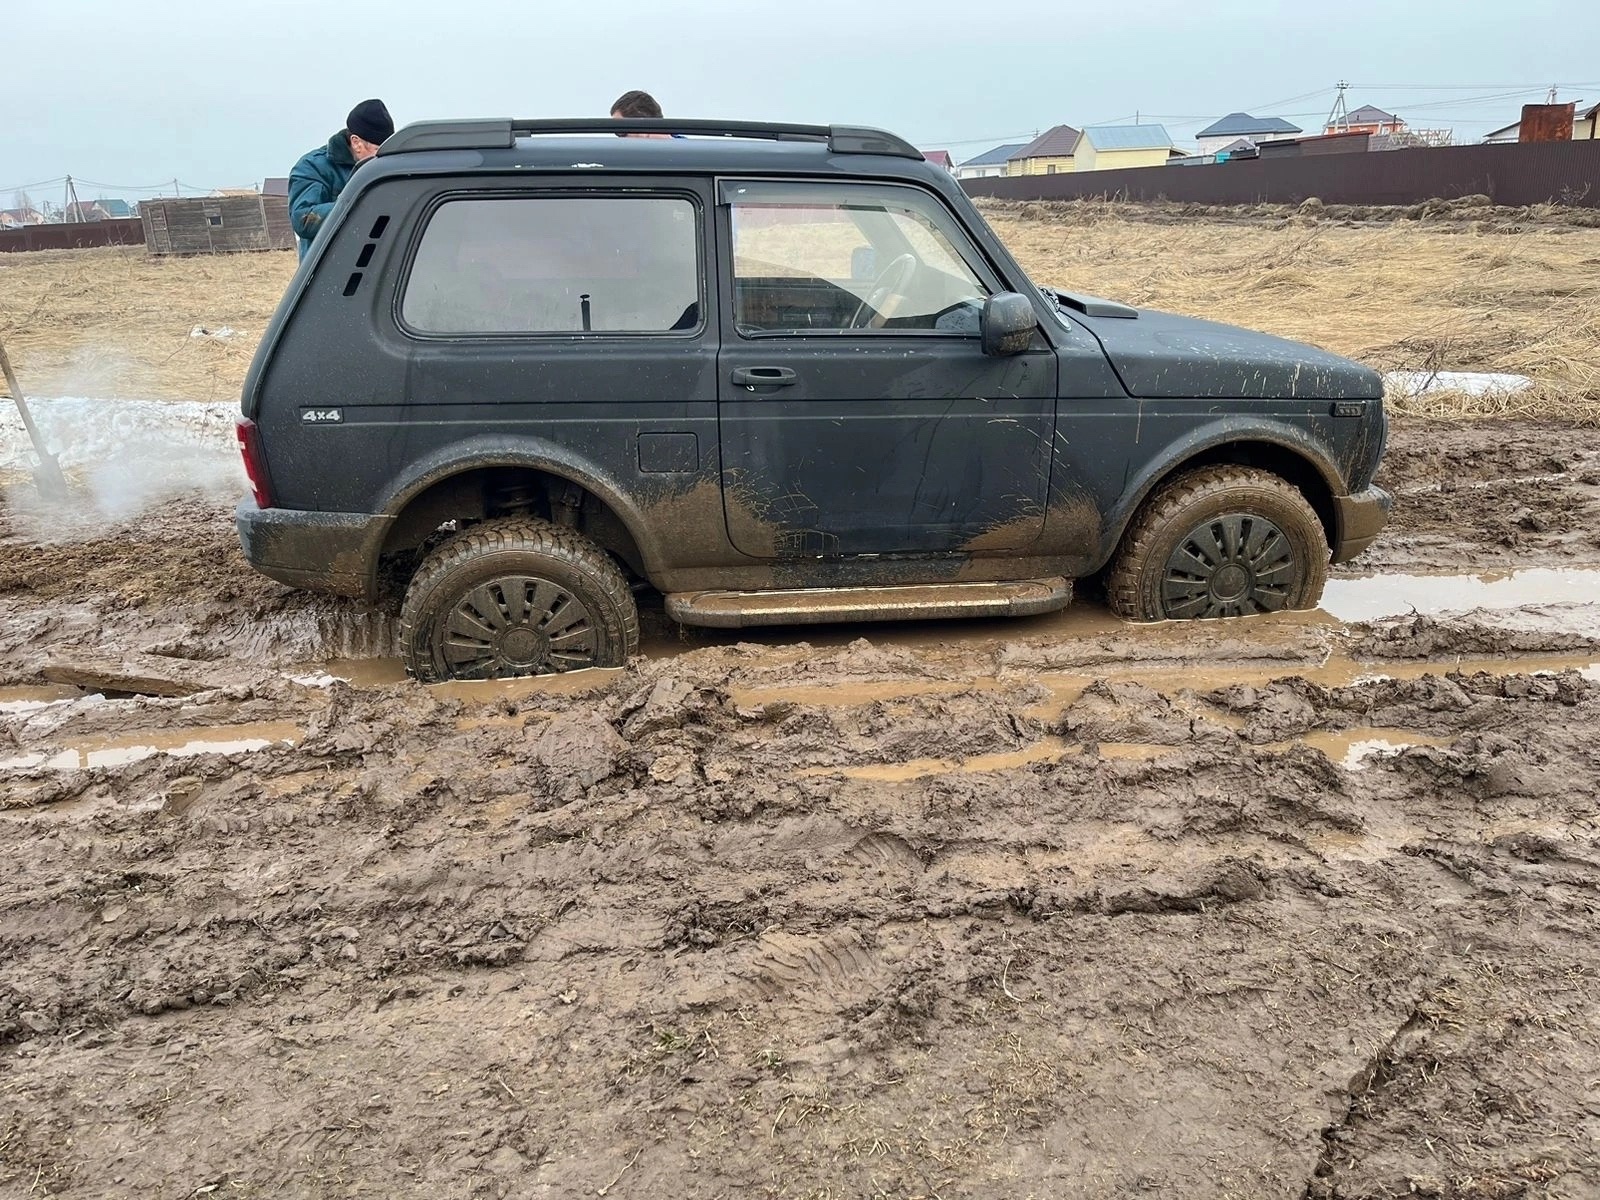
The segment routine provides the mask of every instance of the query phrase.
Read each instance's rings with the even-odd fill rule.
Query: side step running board
[[[1072,600],[1072,583],[1068,579],[1057,577],[1032,580],[880,587],[828,588],[764,591],[705,591],[673,594],[666,597],[667,613],[681,624],[727,628],[768,625],[969,617],[1027,616],[1065,609]]]

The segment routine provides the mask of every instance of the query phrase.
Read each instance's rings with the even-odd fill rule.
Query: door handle
[[[735,386],[751,388],[791,386],[797,382],[797,375],[794,370],[786,367],[739,367],[732,370],[731,381]]]

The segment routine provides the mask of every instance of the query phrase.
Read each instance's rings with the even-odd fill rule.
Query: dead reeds
[[[1600,423],[1600,229],[1530,221],[1435,224],[1406,220],[1364,225],[1293,216],[1245,221],[1092,203],[989,207],[988,218],[1035,280],[1146,306],[1233,323],[1315,344],[1390,372],[1472,371],[1526,375],[1534,386],[1518,392],[1438,392],[1389,398],[1396,413],[1450,419],[1521,417]]]
[[[1337,209],[1209,211],[1084,202],[1069,204],[985,205],[988,217],[1035,280],[1137,304],[1234,323],[1319,345],[1387,371],[1479,371],[1526,375],[1534,386],[1515,393],[1393,395],[1394,412],[1435,418],[1537,417],[1600,425],[1600,233],[1587,210],[1445,210],[1446,218],[1374,221],[1339,218]],[[214,400],[237,394],[254,348],[295,267],[292,252],[156,259],[137,248],[0,255],[0,329],[23,379],[34,393]],[[190,337],[196,327],[235,330],[229,338]]]

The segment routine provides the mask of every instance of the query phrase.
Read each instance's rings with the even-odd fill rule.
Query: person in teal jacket
[[[392,119],[382,100],[368,98],[354,107],[348,115],[345,128],[331,137],[326,145],[304,155],[291,171],[288,189],[291,224],[297,236],[299,258],[304,258],[335,202],[357,167],[377,153],[378,148],[395,131]]]

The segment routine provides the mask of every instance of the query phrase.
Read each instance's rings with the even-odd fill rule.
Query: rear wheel
[[[1108,602],[1113,611],[1128,620],[1203,619],[1316,607],[1325,585],[1330,553],[1321,522],[1304,496],[1285,480],[1264,471],[1232,465],[1199,469],[1168,484],[1147,501],[1128,529],[1107,577]]]
[[[493,679],[622,665],[638,646],[638,615],[626,577],[602,549],[572,530],[533,518],[510,518],[477,524],[441,545],[422,562],[407,588],[400,619],[401,648],[408,670],[424,683],[452,679]]]

